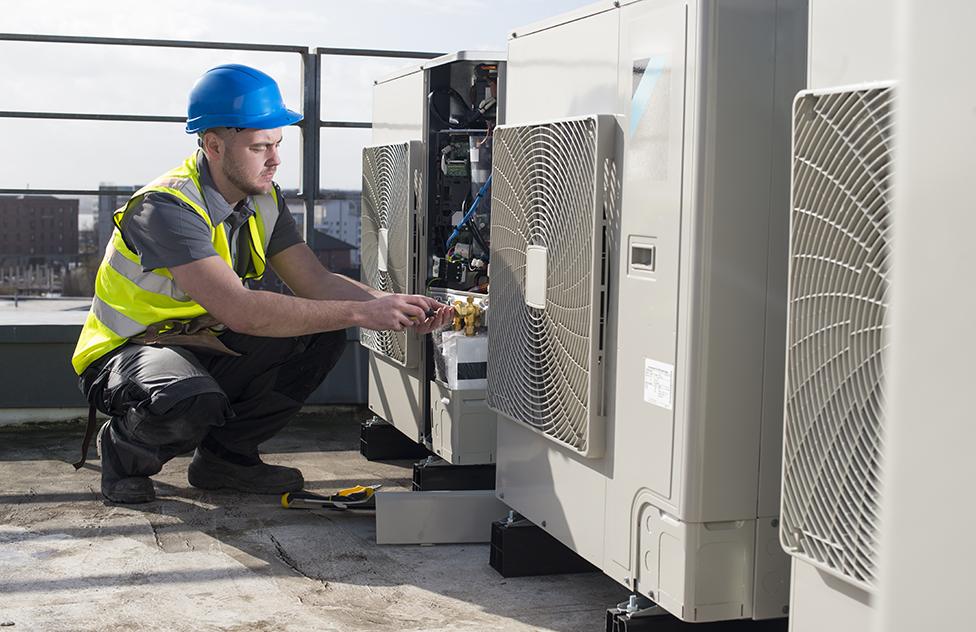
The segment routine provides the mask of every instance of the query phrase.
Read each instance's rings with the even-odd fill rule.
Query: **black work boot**
[[[150,477],[126,477],[109,484],[102,483],[102,495],[111,502],[126,504],[137,504],[150,502],[156,499],[153,484]]]
[[[111,437],[110,421],[106,421],[99,430],[96,440],[96,449],[101,461],[102,473],[101,492],[106,499],[112,502],[126,504],[137,504],[150,502],[156,499],[153,483],[148,476],[121,476],[117,470]]]
[[[217,455],[203,446],[198,446],[187,471],[189,484],[197,488],[210,490],[221,489],[229,489],[248,493],[265,494],[278,494],[302,489],[304,481],[301,471],[295,468],[267,464],[254,457],[246,457],[236,458],[232,461]]]

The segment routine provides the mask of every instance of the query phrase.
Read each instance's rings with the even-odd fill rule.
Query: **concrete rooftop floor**
[[[98,493],[100,476],[97,458],[76,473],[69,463],[77,458],[83,427],[79,422],[0,427],[0,627],[10,631],[125,630],[205,631],[338,630],[508,630],[596,631],[604,628],[605,608],[626,599],[628,591],[600,573],[504,579],[488,565],[489,545],[377,546],[372,513],[283,510],[277,497],[208,492],[188,487],[185,473],[189,455],[171,461],[156,478],[157,501],[143,506],[108,505]],[[338,407],[325,413],[300,415],[283,433],[263,446],[267,461],[301,467],[309,490],[324,493],[357,483],[381,483],[390,488],[410,488],[411,462],[367,462],[358,452],[359,426],[365,411]]]

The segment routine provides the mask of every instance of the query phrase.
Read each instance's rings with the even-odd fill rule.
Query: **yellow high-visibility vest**
[[[146,194],[154,191],[167,193],[188,204],[210,227],[212,242],[217,253],[233,270],[230,248],[225,228],[213,225],[207,212],[195,152],[179,166],[139,190],[114,215],[115,228],[96,276],[95,295],[72,358],[72,365],[79,375],[95,360],[125,343],[129,338],[144,333],[149,325],[168,320],[189,320],[205,314],[206,310],[177,287],[169,270],[161,267],[144,273],[140,256],[128,248],[119,229],[124,215],[139,205]],[[278,214],[278,197],[273,187],[270,193],[249,198],[256,213],[247,220],[253,270],[245,274],[241,279],[262,278],[266,267],[266,251]]]

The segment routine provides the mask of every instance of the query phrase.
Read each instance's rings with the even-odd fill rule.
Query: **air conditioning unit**
[[[504,120],[504,55],[500,53],[461,52],[414,65],[374,85],[373,144],[363,149],[362,278],[369,286],[389,292],[427,294],[448,303],[469,301],[486,309],[489,226],[492,190],[485,182],[490,174],[493,129]],[[422,338],[411,332],[379,332],[361,329],[361,343],[370,350],[368,407],[380,418],[451,463],[460,465],[494,463],[496,415],[487,408],[484,380],[486,369],[485,315],[475,336],[452,332]]]
[[[497,490],[499,498],[624,585],[688,622],[783,617],[788,603],[788,559],[778,544],[788,206],[790,101],[804,83],[807,7],[804,1],[638,0],[600,4],[514,32],[509,41],[507,123],[496,132],[488,383],[488,403],[499,412]]]
[[[877,589],[878,540],[880,533],[880,490],[886,408],[886,375],[891,267],[891,227],[895,102],[892,8],[879,1],[856,3],[814,0],[810,8],[810,71],[808,88],[797,95],[793,108],[792,188],[789,260],[788,319],[781,537],[782,546],[792,557],[791,632],[814,632],[828,628],[841,632],[853,632],[871,628],[873,598]]]

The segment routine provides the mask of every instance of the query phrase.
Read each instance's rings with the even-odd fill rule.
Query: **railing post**
[[[319,167],[320,163],[321,101],[321,57],[317,48],[311,47],[302,54],[302,95],[304,119],[301,124],[302,136],[301,177],[301,195],[305,204],[305,239],[309,246],[314,248],[314,206],[320,186]]]

